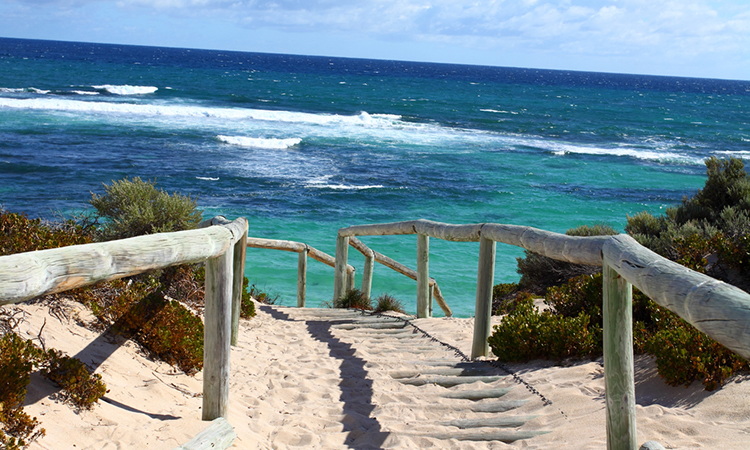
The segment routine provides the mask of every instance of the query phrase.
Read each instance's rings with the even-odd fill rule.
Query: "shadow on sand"
[[[348,433],[345,443],[351,449],[363,450],[380,448],[390,433],[381,431],[381,426],[377,419],[369,416],[375,408],[372,402],[373,396],[372,380],[367,379],[366,361],[354,355],[355,350],[351,345],[336,338],[331,332],[331,323],[327,321],[309,320],[306,323],[310,335],[315,339],[327,345],[331,356],[341,361],[340,372],[340,386],[341,394],[340,399],[344,404],[345,419],[341,422]],[[290,316],[271,307],[261,304],[260,309],[278,320],[294,321]]]

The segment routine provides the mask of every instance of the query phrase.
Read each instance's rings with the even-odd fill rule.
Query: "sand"
[[[241,323],[239,345],[232,350],[229,420],[238,435],[233,448],[252,449],[420,449],[424,448],[451,449],[602,449],[606,447],[603,368],[600,361],[569,361],[563,366],[541,361],[508,366],[525,385],[509,376],[490,383],[476,382],[449,391],[513,387],[502,401],[527,401],[522,407],[502,413],[471,412],[471,406],[482,402],[442,397],[449,389],[433,384],[411,387],[391,377],[392,372],[425,368],[429,361],[462,361],[453,351],[420,335],[374,335],[362,330],[345,330],[319,319],[317,310],[258,305],[258,317]],[[47,434],[32,445],[31,449],[171,449],[184,443],[208,425],[200,420],[202,375],[188,376],[168,365],[149,359],[133,342],[92,331],[83,325],[94,320],[87,310],[74,302],[63,302],[69,318],[52,316],[43,304],[7,306],[22,309],[26,318],[17,331],[26,338],[38,339],[39,331],[46,345],[79,357],[101,374],[110,392],[91,410],[77,412],[56,398],[57,387],[43,378],[33,374],[24,410],[39,419]],[[750,449],[750,379],[737,378],[715,392],[706,392],[700,384],[675,388],[664,385],[649,357],[637,357],[636,380],[638,443],[656,439],[667,449]],[[460,419],[483,419],[503,416],[530,419],[516,430],[549,433],[511,443],[455,440],[449,437],[469,433],[445,422]],[[413,320],[423,331],[469,354],[474,319],[436,318]],[[473,430],[486,435],[494,429],[482,428]]]

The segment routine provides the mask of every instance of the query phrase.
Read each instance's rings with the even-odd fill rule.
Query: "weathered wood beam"
[[[429,285],[429,236],[422,234],[417,234],[417,275],[416,279],[417,289],[417,318],[426,318],[430,316],[429,305],[431,299]]]
[[[246,246],[247,234],[247,229],[246,227],[243,236],[234,244],[233,255],[233,274],[232,297],[232,314],[231,337],[231,345],[236,346],[238,341],[239,327],[239,321],[241,313],[243,287],[247,244]]]
[[[232,446],[236,438],[236,434],[233,428],[225,418],[221,417],[213,420],[211,424],[188,442],[174,449],[175,450],[224,450]]]
[[[202,416],[203,420],[213,420],[219,417],[227,417],[229,392],[231,327],[232,317],[232,280],[233,246],[222,255],[209,259],[206,263],[206,276],[204,322],[204,356],[203,379],[203,399]]]
[[[475,309],[474,330],[471,355],[471,359],[475,359],[482,356],[489,356],[489,347],[488,338],[491,332],[492,299],[496,250],[496,242],[488,239],[482,235],[480,242]]]
[[[608,450],[637,450],[634,373],[632,322],[632,286],[605,262],[603,266],[603,336],[605,391],[606,395],[606,416],[607,446]]]
[[[348,256],[349,238],[345,236],[339,235],[336,242],[336,251],[334,271],[334,286],[333,301],[334,303],[342,298],[346,293],[348,277],[346,268],[348,264]]]
[[[363,225],[352,226],[339,229],[338,235],[342,237],[347,237],[371,235],[400,235],[417,234],[414,228],[416,221],[406,221],[404,222],[399,222],[379,224]]]
[[[611,236],[601,236],[581,237],[555,233],[530,227],[510,225],[494,224],[482,224],[481,235],[486,238],[495,241],[520,247],[554,259],[581,264],[602,265],[602,256],[601,249],[604,242],[608,240]]]
[[[214,226],[200,229],[140,236],[121,240],[81,245],[0,256],[0,305],[20,302],[43,295],[56,293],[100,282],[131,276],[150,270],[181,264],[196,263],[223,254],[241,238],[247,226],[245,219],[238,219],[223,226]]]
[[[738,288],[694,271],[668,260],[641,246],[632,238],[626,235],[616,235],[607,240],[603,247],[605,261],[630,283],[660,305],[669,309],[712,338],[744,358],[750,359],[750,295]]]

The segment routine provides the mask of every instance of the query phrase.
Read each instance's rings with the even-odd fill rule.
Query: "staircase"
[[[412,316],[373,315],[362,311],[324,308],[273,308],[288,320],[305,322],[312,337],[328,344],[331,356],[341,359],[342,397],[352,421],[349,441],[354,442],[358,434],[376,431],[386,436],[393,434],[442,440],[501,442],[510,443],[547,433],[539,430],[538,424],[525,431],[526,423],[549,411],[542,409],[550,402],[526,389],[512,376],[487,361],[469,361],[461,351],[434,338],[411,323]],[[397,355],[411,355],[401,361]]]

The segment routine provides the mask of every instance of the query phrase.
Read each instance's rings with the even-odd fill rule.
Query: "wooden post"
[[[346,294],[347,284],[347,273],[349,238],[347,237],[337,236],[334,273],[334,288],[333,299],[334,303]]]
[[[231,335],[231,345],[236,347],[237,343],[239,330],[239,322],[241,311],[243,288],[247,243],[247,229],[242,236],[234,246],[233,255],[233,272],[232,295],[232,312]]]
[[[297,306],[301,308],[305,308],[306,298],[306,282],[307,260],[308,250],[304,249],[303,251],[299,252],[298,261],[297,295]]]
[[[487,340],[490,335],[491,329],[491,313],[495,263],[496,242],[481,236],[480,241],[477,288],[475,310],[475,317],[474,330],[471,359],[489,355],[489,345]]]
[[[430,317],[429,302],[430,302],[429,275],[429,236],[422,234],[418,234],[417,239],[417,318],[423,318]]]
[[[429,286],[429,295],[428,297],[429,301],[428,303],[429,307],[429,316],[431,317],[433,316],[434,304],[434,291],[435,285],[436,284],[432,283]]]
[[[603,336],[607,431],[607,450],[634,450],[638,448],[636,440],[635,399],[633,349],[632,324],[632,286],[611,267],[605,259],[603,266]]]
[[[372,289],[372,282],[374,267],[375,258],[373,253],[371,250],[368,255],[365,256],[365,262],[363,271],[362,282],[362,286],[361,290],[364,297],[370,298]]]
[[[351,291],[355,289],[355,278],[356,274],[354,269],[352,266],[351,270],[347,270],[347,278],[346,289],[345,293]]]
[[[206,286],[204,320],[204,356],[203,379],[203,398],[202,419],[211,421],[219,417],[227,418],[228,413],[231,326],[232,316],[231,306],[232,302],[232,277],[233,247],[230,247],[224,254],[206,261]]]

